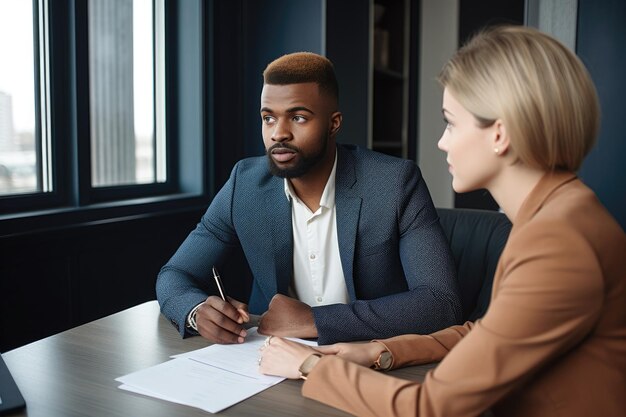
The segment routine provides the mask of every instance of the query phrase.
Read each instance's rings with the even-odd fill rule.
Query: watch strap
[[[305,380],[308,378],[308,374],[312,371],[313,367],[315,366],[322,356],[321,354],[317,353],[313,353],[305,359],[299,368],[300,378]]]

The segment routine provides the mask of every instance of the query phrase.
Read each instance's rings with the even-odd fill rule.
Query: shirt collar
[[[337,153],[336,151],[333,167],[330,174],[321,197],[320,200],[320,207],[330,208],[334,206],[335,202],[335,184],[337,161]],[[295,193],[289,180],[286,177],[284,180],[284,189],[287,199],[294,199],[300,201]]]

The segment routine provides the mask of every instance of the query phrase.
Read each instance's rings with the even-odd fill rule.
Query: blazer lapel
[[[337,166],[336,177],[336,190],[335,194],[337,227],[338,242],[343,272],[348,292],[351,300],[356,300],[356,297],[353,274],[353,267],[356,237],[362,199],[356,192],[355,186],[357,181],[355,169],[354,156],[340,146],[338,146]]]

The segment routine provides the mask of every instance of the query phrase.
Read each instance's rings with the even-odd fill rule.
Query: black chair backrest
[[[453,209],[437,208],[440,221],[450,245],[455,261],[457,272],[457,280],[463,311],[463,319],[473,321],[483,316],[487,310],[490,300],[494,274],[501,253],[507,240],[511,227],[511,223],[503,213],[485,210],[467,209]]]

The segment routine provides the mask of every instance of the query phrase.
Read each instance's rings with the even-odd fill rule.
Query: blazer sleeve
[[[464,416],[479,415],[508,394],[524,385],[538,372],[560,356],[566,354],[584,339],[591,331],[600,314],[603,298],[603,279],[601,269],[588,242],[566,225],[544,224],[536,222],[533,227],[519,233],[514,242],[510,242],[505,250],[509,254],[502,264],[503,276],[487,313],[449,353],[434,371],[428,374],[423,384],[400,380],[359,366],[335,357],[323,358],[310,374],[303,387],[304,395],[359,416],[420,416]],[[393,356],[400,346],[404,363],[411,363],[410,344],[414,349],[413,360],[423,356],[415,339],[406,339],[406,346],[390,344]]]
[[[458,295],[454,260],[427,187],[417,166],[412,161],[404,161],[394,172],[393,179],[385,186],[393,189],[394,202],[382,202],[376,199],[364,199],[364,204],[391,204],[395,211],[394,215],[399,263],[404,276],[397,279],[406,279],[406,291],[371,299],[357,299],[348,304],[337,304],[313,308],[320,345],[344,341],[369,340],[376,338],[385,338],[407,333],[427,334],[459,323],[462,318],[462,309]],[[390,271],[381,270],[373,277],[353,276],[355,286],[366,286],[366,279],[374,279]],[[377,265],[371,265],[373,271]]]
[[[218,264],[239,242],[232,221],[231,209],[236,180],[238,163],[233,170],[229,179],[213,200],[205,213],[196,227],[183,242],[169,261],[163,266],[158,275],[156,285],[157,298],[162,312],[178,330],[182,337],[189,335],[186,329],[186,318],[193,307],[205,300],[209,294],[216,294],[216,289],[213,283],[211,274],[212,266]]]
[[[439,331],[430,335],[424,335],[408,334],[394,337],[389,339],[376,341],[383,344],[388,351],[392,353],[392,369],[441,361],[448,353],[474,327],[474,323],[469,321],[462,325],[456,325]]]

